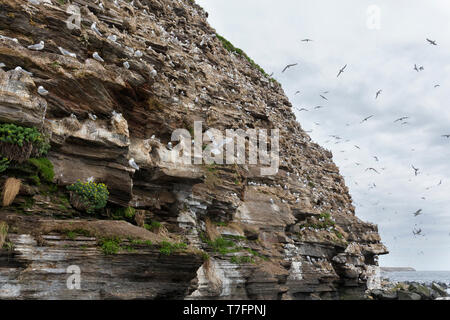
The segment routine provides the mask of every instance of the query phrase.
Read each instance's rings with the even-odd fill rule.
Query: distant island
[[[388,272],[396,272],[413,271],[417,271],[414,268],[410,267],[381,267],[381,271]]]

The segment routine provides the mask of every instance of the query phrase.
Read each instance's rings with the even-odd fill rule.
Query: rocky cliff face
[[[7,223],[9,232],[0,254],[0,297],[17,299],[94,298],[252,299],[324,299],[362,296],[377,269],[376,256],[387,252],[373,224],[363,222],[356,217],[349,193],[330,152],[313,143],[297,122],[282,88],[243,54],[229,51],[230,46],[219,38],[206,21],[207,13],[192,1],[146,0],[114,1],[0,0],[0,80],[0,122],[40,128],[49,138],[51,147],[48,157],[54,167],[54,180],[45,184],[32,183],[25,179],[13,204],[0,209],[0,221]],[[261,165],[193,164],[167,162],[172,131],[181,128],[193,133],[194,121],[201,121],[204,129],[279,129],[280,166],[276,175],[260,175]],[[65,187],[78,179],[105,183],[110,193],[107,206],[94,215],[75,210]],[[69,289],[66,284],[70,265],[77,265],[81,272],[81,289]],[[135,209],[135,218],[120,222],[113,213],[128,207]],[[119,249],[108,252],[104,239],[114,237]],[[32,50],[27,46],[41,42],[45,43],[43,50]],[[167,252],[168,242],[185,244]],[[39,85],[48,90],[47,96],[38,93]],[[8,170],[2,173],[2,182],[12,174]],[[92,58],[95,51],[104,61]]]

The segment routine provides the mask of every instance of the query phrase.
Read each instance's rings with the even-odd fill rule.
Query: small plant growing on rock
[[[125,207],[127,208],[122,207],[114,210],[112,214],[112,218],[115,220],[132,220],[135,216],[136,212],[135,208],[131,207]]]
[[[219,237],[213,241],[209,240],[206,241],[207,243],[214,251],[224,255],[228,253],[239,251],[240,248],[235,248],[235,244],[232,240],[228,240],[222,237]]]
[[[32,156],[40,157],[46,154],[50,150],[50,145],[39,131],[35,128],[28,128],[9,123],[5,124],[0,124],[0,154],[9,159],[21,163],[27,160]]]
[[[46,182],[52,183],[54,176],[54,168],[52,163],[46,158],[31,158],[27,161],[38,170],[39,176]]]
[[[7,236],[8,230],[8,225],[4,222],[0,222],[0,248],[2,248]]]
[[[150,224],[144,224],[144,228],[150,231],[152,231],[152,232],[157,230],[161,228],[161,226],[162,226],[160,222],[155,221],[151,221]]]
[[[8,169],[10,162],[8,158],[3,158],[1,159],[0,160],[0,173],[3,172]]]
[[[185,249],[187,248],[187,245],[184,243],[173,243],[166,241],[164,241],[160,243],[161,247],[160,249],[160,253],[164,255],[170,255],[174,252],[178,250]]]
[[[121,249],[120,244],[120,239],[116,238],[112,238],[108,239],[102,239],[100,243],[101,244],[101,248],[104,254],[107,255],[113,255],[117,254],[120,249]]]
[[[71,192],[71,202],[74,207],[80,210],[84,210],[88,213],[94,213],[94,211],[105,207],[109,196],[109,193],[106,185],[102,183],[97,183],[89,181],[87,182],[82,182],[79,180],[66,188]]]

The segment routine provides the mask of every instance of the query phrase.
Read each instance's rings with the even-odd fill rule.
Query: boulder
[[[378,289],[374,289],[376,290],[371,291],[371,295],[375,297],[378,300],[395,300],[398,298],[397,293],[396,291],[384,290]]]
[[[447,292],[443,287],[438,284],[433,282],[431,288],[441,296],[443,297],[447,297]]]
[[[421,296],[418,294],[413,292],[401,290],[400,289],[397,293],[398,297],[398,300],[421,300]]]
[[[429,288],[424,285],[422,285],[417,283],[413,283],[409,286],[408,290],[412,292],[420,295],[423,300],[431,300],[432,298],[432,292]]]

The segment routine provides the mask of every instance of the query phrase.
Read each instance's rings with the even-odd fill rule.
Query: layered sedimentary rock
[[[0,297],[17,299],[38,298],[65,298],[306,299],[361,297],[377,270],[377,255],[388,253],[379,238],[377,226],[356,218],[351,197],[330,152],[313,143],[296,120],[290,104],[281,87],[241,54],[229,51],[206,21],[207,13],[192,1],[136,0],[131,4],[125,1],[100,1],[102,6],[91,1],[75,0],[71,4],[50,0],[34,5],[28,1],[0,0],[0,63],[6,64],[0,71],[0,121],[41,128],[50,138],[51,148],[48,158],[53,163],[58,194],[63,194],[66,186],[78,180],[92,179],[106,184],[110,192],[108,207],[95,217],[78,212],[67,203],[61,206],[57,197],[32,186],[23,186],[15,204],[25,203],[20,213],[6,206],[0,210],[0,220],[10,224],[8,237],[12,247],[0,251]],[[213,128],[225,133],[226,129],[279,129],[279,171],[270,175],[261,175],[262,164],[191,164],[170,162],[172,133],[178,128],[194,134],[194,121],[202,122],[203,131]],[[159,221],[165,228],[153,240],[157,243],[166,237],[186,242],[189,249],[165,256],[152,247],[105,256],[96,244],[98,238],[123,227],[122,238],[132,237],[146,241],[154,233],[125,222],[107,220],[109,209],[118,206],[135,208],[145,215],[145,221]],[[92,237],[69,239],[59,229],[42,227],[62,219],[106,225],[100,231],[94,228]],[[80,266],[82,277],[81,290],[70,290],[66,288],[67,268],[70,264]],[[44,50],[32,51],[26,46],[45,41]],[[40,85],[50,92],[43,97],[36,91]],[[95,52],[105,61],[93,59]],[[20,222],[24,214],[28,223]],[[130,165],[131,159],[139,169]]]

